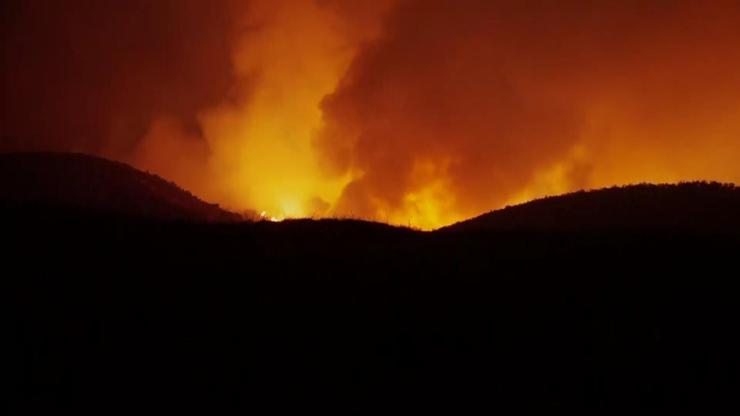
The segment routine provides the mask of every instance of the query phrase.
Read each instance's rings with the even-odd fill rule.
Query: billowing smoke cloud
[[[88,151],[126,161],[169,178],[200,195],[235,209],[253,209],[274,217],[314,215],[355,216],[431,228],[535,196],[631,182],[697,179],[740,181],[740,29],[740,5],[735,1],[622,1],[618,2],[470,0],[160,0],[33,2],[11,0],[2,3],[0,150],[43,149]]]
[[[359,44],[377,35],[379,18],[388,3],[383,1],[353,3],[335,0],[301,0],[278,2],[270,0],[253,0],[248,2],[240,21],[241,32],[234,40],[232,57],[237,85],[246,86],[237,98],[202,112],[199,119],[211,151],[208,167],[212,178],[208,192],[216,199],[231,207],[252,209],[274,217],[327,215],[332,202],[336,200],[346,180],[343,175],[330,176],[323,174],[312,146],[312,139],[322,123],[321,100],[335,89],[338,81],[346,70]]]
[[[422,226],[436,225],[484,211],[514,200],[585,187],[644,180],[660,181],[707,177],[737,181],[740,171],[732,161],[740,155],[740,121],[736,117],[740,108],[740,7],[737,2],[580,2],[412,0],[400,3],[387,21],[383,37],[361,50],[336,92],[324,99],[326,127],[316,141],[319,151],[335,172],[350,172],[354,177],[336,206],[339,212],[404,222],[404,218],[416,218]]]

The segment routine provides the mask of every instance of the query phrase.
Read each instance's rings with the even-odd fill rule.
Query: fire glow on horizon
[[[13,102],[0,133],[7,137],[54,137],[59,128],[83,139],[40,140],[34,147],[93,151],[159,174],[204,198],[236,211],[249,211],[270,220],[299,217],[353,217],[431,229],[517,202],[582,189],[641,182],[672,182],[698,179],[740,183],[740,2],[724,0],[705,2],[582,1],[540,2],[497,0],[188,0],[153,2],[134,0],[140,6],[130,17],[124,1],[93,7],[86,2],[71,0],[55,14],[46,9],[58,6],[23,3],[21,15],[37,25],[20,20],[4,47],[38,51],[35,56],[2,69],[14,83],[2,93],[5,102]],[[58,43],[82,53],[58,55]],[[47,74],[52,64],[68,65],[57,74]],[[48,112],[34,112],[40,102]]]

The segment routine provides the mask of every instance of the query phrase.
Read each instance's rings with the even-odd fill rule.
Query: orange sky
[[[348,216],[432,228],[533,197],[617,184],[705,179],[740,183],[740,4],[735,1],[694,1],[546,2],[476,0],[255,0],[69,1],[65,7],[12,0],[3,6],[1,149],[83,150],[122,160],[169,178],[199,195],[235,210],[253,210],[277,218],[296,216]]]

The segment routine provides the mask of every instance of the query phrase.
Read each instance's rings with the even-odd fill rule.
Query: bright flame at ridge
[[[508,205],[578,190],[641,182],[675,182],[685,180],[740,181],[737,161],[740,153],[740,77],[735,69],[740,61],[738,16],[726,13],[722,5],[689,4],[661,9],[629,3],[583,9],[575,6],[560,17],[561,7],[544,3],[524,8],[492,1],[472,0],[456,5],[441,1],[250,0],[232,47],[234,93],[198,114],[198,132],[164,116],[152,123],[139,148],[139,167],[158,171],[201,196],[235,211],[248,210],[257,217],[271,221],[307,217],[359,218],[429,230]]]
[[[336,201],[348,179],[331,178],[323,174],[314,154],[312,140],[315,133],[322,125],[321,100],[334,89],[351,58],[351,50],[343,47],[340,36],[336,33],[338,22],[330,10],[322,9],[313,2],[274,2],[265,0],[254,2],[248,26],[265,26],[260,30],[246,36],[233,56],[239,78],[259,80],[245,105],[222,106],[203,115],[202,120],[213,155],[211,165],[219,182],[219,191],[215,198],[232,207],[249,207],[276,219],[307,217],[325,214],[332,202]]]

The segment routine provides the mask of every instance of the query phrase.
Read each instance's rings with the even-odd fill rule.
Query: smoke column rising
[[[250,209],[277,218],[292,216],[351,216],[431,228],[534,197],[580,189],[646,181],[659,182],[704,179],[738,182],[740,178],[740,23],[740,5],[733,1],[690,2],[686,1],[558,2],[465,0],[338,0],[102,1],[72,0],[61,6],[12,0],[3,6],[2,150],[34,149],[81,150],[127,161],[171,179],[201,196],[236,210]]]

